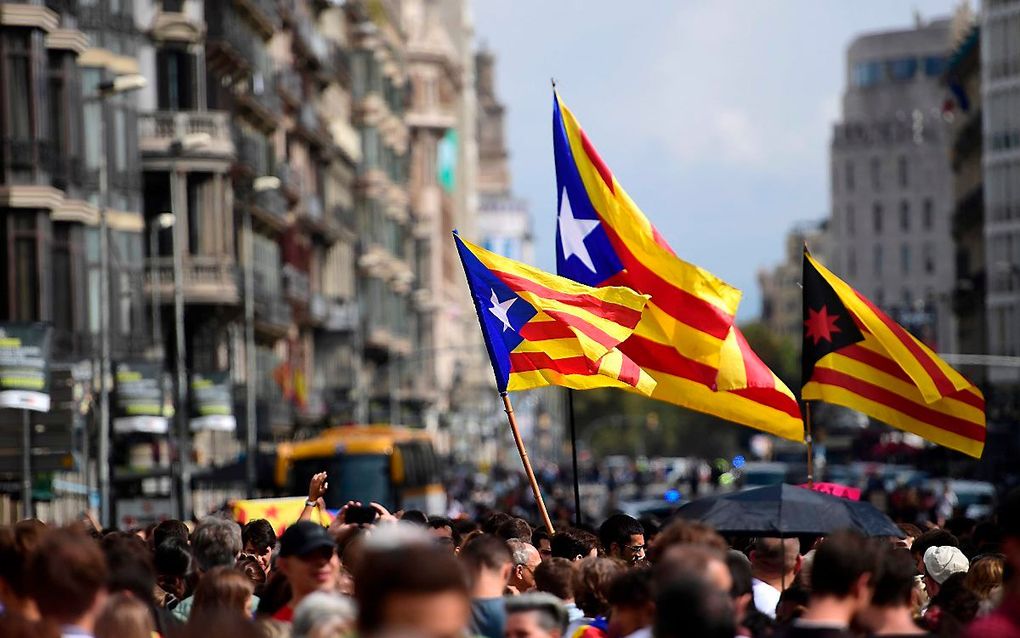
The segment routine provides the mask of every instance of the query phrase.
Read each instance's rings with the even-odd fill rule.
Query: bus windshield
[[[387,455],[352,455],[341,454],[325,459],[303,459],[294,463],[295,490],[302,486],[307,487],[312,475],[323,470],[328,473],[328,487],[324,499],[328,509],[338,509],[349,501],[359,501],[366,505],[374,501],[392,510],[395,505],[393,490],[391,489],[389,459]]]

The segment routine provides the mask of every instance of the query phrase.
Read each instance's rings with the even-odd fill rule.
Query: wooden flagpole
[[[807,478],[808,486],[813,488],[814,484],[814,467],[813,440],[811,422],[810,402],[804,401],[805,440],[807,447]]]
[[[537,480],[532,467],[516,422],[515,414],[508,393],[504,391],[500,393],[515,442],[542,518],[550,536],[556,533],[545,505]]]

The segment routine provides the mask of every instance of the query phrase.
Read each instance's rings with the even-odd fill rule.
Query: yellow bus
[[[389,425],[348,425],[327,429],[312,439],[278,445],[274,483],[284,493],[297,494],[306,491],[312,475],[324,471],[328,473],[328,487],[324,499],[328,510],[336,510],[349,501],[376,502],[393,511],[416,509],[431,515],[446,513],[446,494],[441,482],[441,465],[435,453],[431,436],[425,431]]]

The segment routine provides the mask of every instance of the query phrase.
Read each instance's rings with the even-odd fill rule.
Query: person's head
[[[487,598],[500,596],[508,583],[512,569],[512,558],[510,550],[502,539],[492,534],[481,534],[468,541],[461,550],[459,556],[466,568],[471,582],[474,598]]]
[[[65,529],[58,529],[46,533],[29,560],[28,571],[28,590],[43,617],[64,625],[75,625],[88,629],[98,615],[106,599],[107,567],[103,553],[96,542],[85,534]]]
[[[652,574],[650,569],[642,567],[629,569],[615,576],[609,584],[607,598],[610,608],[608,632],[608,638],[622,638],[652,624],[654,617],[655,608],[652,587]]]
[[[45,526],[37,520],[24,520],[12,526],[0,527],[0,601],[6,609],[34,618],[37,613],[28,591],[27,581],[28,577],[28,564],[46,530]]]
[[[550,545],[551,556],[563,558],[574,561],[580,560],[584,558],[597,556],[598,550],[598,540],[595,535],[577,528],[564,528],[553,535]]]
[[[200,522],[192,535],[191,544],[195,566],[199,572],[204,573],[216,567],[232,567],[243,548],[241,530],[237,523],[225,519],[213,517],[207,517]]]
[[[857,620],[873,634],[883,629],[883,623],[891,610],[898,610],[907,616],[911,614],[916,570],[913,558],[908,549],[889,546],[883,550],[880,558],[881,566],[874,580],[874,589],[870,602],[857,613]]]
[[[124,532],[114,532],[102,537],[101,546],[104,553],[108,571],[107,590],[111,593],[126,591],[143,601],[151,602],[157,581],[152,554],[145,541],[135,534]]]
[[[574,595],[575,603],[587,617],[594,617],[607,614],[609,608],[608,597],[608,590],[610,582],[625,569],[621,563],[613,559],[601,557],[589,557],[580,560],[576,566],[572,580],[572,588]]]
[[[910,550],[914,541],[922,534],[922,531],[915,525],[908,523],[903,523],[898,526],[903,535],[903,539],[895,539],[895,543],[899,546],[908,550]]]
[[[777,588],[781,590],[792,584],[794,578],[802,563],[802,558],[800,554],[800,541],[796,538],[757,537],[749,556],[753,572],[756,577],[773,585],[780,584]]]
[[[234,568],[226,567],[215,567],[204,574],[195,591],[191,617],[197,620],[205,616],[209,616],[224,612],[235,612],[249,618],[252,612],[251,605],[254,586],[247,576]]]
[[[529,523],[521,518],[512,518],[501,524],[497,530],[496,535],[505,540],[516,539],[530,543],[533,531]]]
[[[815,599],[827,599],[834,600],[842,606],[849,619],[870,603],[874,585],[872,581],[877,572],[879,549],[876,544],[859,533],[851,531],[841,531],[831,535],[821,542],[816,550],[811,571],[812,599],[810,604],[814,604]]]
[[[966,573],[970,567],[968,559],[957,547],[942,546],[928,547],[923,556],[924,576],[925,587],[930,597],[937,596],[942,585],[952,575],[958,573]]]
[[[799,583],[782,591],[776,610],[776,624],[780,626],[788,625],[801,616],[806,609],[810,599],[810,591],[808,587]]]
[[[941,585],[939,592],[930,602],[929,608],[936,607],[942,612],[938,615],[938,630],[941,635],[954,636],[962,635],[964,628],[972,622],[976,616],[980,606],[980,598],[965,586],[965,573],[957,572],[948,577]]]
[[[188,545],[190,533],[186,524],[180,520],[174,519],[170,519],[159,522],[152,530],[150,541],[154,549],[171,537],[176,538],[184,542],[185,546]]]
[[[291,628],[291,638],[308,638],[322,636],[340,636],[349,635],[354,628],[357,615],[353,601],[348,597],[326,592],[313,592],[304,598],[294,611]]]
[[[708,545],[679,544],[669,547],[655,564],[653,574],[659,589],[678,575],[687,574],[697,574],[720,591],[728,595],[732,587],[732,580],[724,551]]]
[[[675,578],[656,593],[656,609],[653,630],[654,638],[731,638],[735,635],[737,627],[734,618],[732,603],[727,593],[720,591],[695,574],[684,574]]]
[[[923,573],[924,568],[923,561],[923,557],[926,551],[931,547],[941,546],[952,547],[959,547],[959,541],[952,533],[940,528],[934,528],[923,533],[915,539],[911,545],[910,550],[915,559],[918,573]]]
[[[554,595],[564,602],[573,602],[572,582],[574,570],[574,563],[567,559],[554,557],[543,561],[535,570],[535,576],[536,590]]]
[[[95,638],[151,638],[155,631],[155,624],[150,610],[146,604],[127,592],[122,592],[111,595],[108,599],[95,624]]]
[[[975,558],[971,563],[965,579],[965,585],[983,601],[990,600],[995,590],[1003,585],[1005,558],[1000,554],[989,554]]]
[[[433,545],[406,545],[388,549],[367,549],[365,559],[359,562],[355,571],[355,599],[358,605],[358,634],[367,638],[384,634],[408,631],[425,638],[460,638],[466,629],[470,614],[470,601],[467,577],[461,564],[450,552]]]
[[[426,526],[438,544],[442,545],[454,553],[459,550],[461,542],[460,534],[454,524],[450,519],[443,517],[432,517],[427,521]]]
[[[638,562],[644,559],[646,551],[644,529],[641,523],[632,517],[623,513],[611,515],[600,527],[598,536],[602,546],[608,556],[622,560],[628,563]]]
[[[505,512],[495,511],[491,511],[483,516],[480,520],[480,528],[483,533],[496,535],[502,524],[514,518]]]
[[[543,562],[552,558],[551,542],[551,538],[549,533],[545,526],[541,526],[534,529],[532,534],[531,543],[538,550]]]
[[[535,589],[535,571],[542,561],[537,549],[530,544],[514,538],[506,541],[507,546],[511,553],[512,563],[512,569],[508,583],[522,593]]]
[[[669,551],[672,547],[686,545],[702,545],[721,551],[726,551],[729,545],[712,527],[700,522],[681,519],[676,519],[668,525],[659,533],[654,542],[647,551],[647,559],[653,563],[658,562],[665,553]]]
[[[335,542],[324,527],[311,521],[300,521],[288,527],[280,538],[280,549],[277,559],[277,568],[286,576],[292,591],[293,601],[297,603],[311,592],[321,590],[330,590],[335,587],[339,570],[339,560],[335,551]]]
[[[561,638],[567,627],[569,617],[560,600],[549,594],[536,592],[508,598],[505,605],[506,611],[505,638]]]
[[[188,586],[188,574],[192,559],[190,550],[186,543],[177,537],[167,537],[162,543],[156,546],[153,555],[153,562],[158,586],[166,592],[179,599],[184,599]]]
[[[729,550],[726,554],[725,561],[730,573],[731,581],[730,595],[734,608],[734,618],[738,625],[742,625],[748,611],[753,605],[753,580],[751,563],[744,554],[736,550]]]
[[[251,554],[241,554],[238,558],[235,564],[235,569],[247,577],[255,589],[256,596],[261,591],[268,579],[268,575],[264,569],[259,558]]]
[[[414,509],[405,511],[400,517],[400,520],[405,523],[416,525],[420,527],[426,526],[430,518],[423,512],[419,510],[412,510]]]
[[[253,519],[245,524],[242,530],[242,540],[243,552],[255,556],[259,561],[264,571],[268,573],[273,550],[276,545],[277,537],[271,523],[265,519]]]

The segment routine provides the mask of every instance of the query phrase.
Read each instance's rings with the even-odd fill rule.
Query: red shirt
[[[289,603],[272,615],[271,619],[283,622],[291,623],[294,615],[294,609]]]
[[[1005,598],[1000,606],[989,615],[976,621],[969,626],[964,634],[964,638],[1020,638],[1020,595],[1015,594]]]

